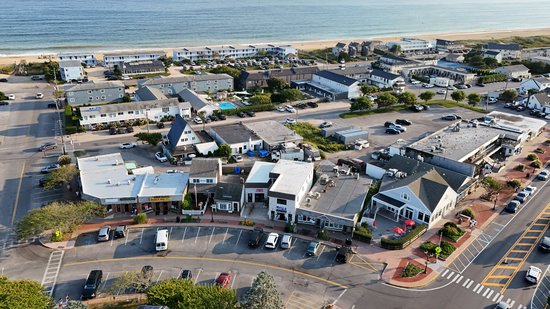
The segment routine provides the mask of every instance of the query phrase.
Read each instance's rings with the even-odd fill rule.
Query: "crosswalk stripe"
[[[497,292],[494,296],[492,300],[494,303],[496,300],[500,295],[501,294]]]
[[[486,297],[487,294],[490,290],[488,287],[482,295],[482,297]]]
[[[510,307],[513,307],[515,303],[515,300],[512,300],[510,304],[509,303]]]
[[[449,275],[448,274],[447,279],[450,279],[454,274],[454,273],[452,270]]]
[[[485,287],[484,286],[480,286],[479,290],[475,293],[479,294],[480,294],[480,293]]]
[[[462,286],[465,287],[471,280],[470,279],[466,279],[463,284]]]
[[[447,273],[449,270],[450,269],[445,269],[443,273],[442,272],[441,277],[444,277]]]
[[[458,278],[459,279],[454,282],[457,284],[461,283],[459,282],[465,277],[461,276]],[[456,280],[456,277],[455,278]]]
[[[490,290],[490,291],[486,297],[488,299],[490,299],[491,295],[495,292],[492,290]]]
[[[471,285],[472,285],[474,281],[472,279],[470,282],[466,287],[468,289],[469,289]]]
[[[518,307],[518,309],[522,309],[527,307],[524,307],[524,306],[520,304]]]
[[[474,288],[473,291],[474,292],[478,291],[477,290],[480,286],[479,282]]]
[[[498,299],[497,298],[496,302],[500,302],[503,298],[505,296],[501,295],[500,295]]]

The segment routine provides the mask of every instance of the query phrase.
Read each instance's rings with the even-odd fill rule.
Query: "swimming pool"
[[[220,109],[225,110],[235,109],[237,108],[233,103],[229,102],[219,102],[218,105]]]

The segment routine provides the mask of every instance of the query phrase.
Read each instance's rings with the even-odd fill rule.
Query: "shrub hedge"
[[[498,74],[492,74],[479,77],[478,82],[483,84],[488,83],[498,82],[505,81],[507,80],[507,76],[504,74],[496,73]]]
[[[527,155],[527,159],[531,161],[534,161],[539,159],[538,155],[534,153],[530,153],[532,154]]]
[[[402,272],[401,277],[406,278],[413,277],[423,272],[423,269],[417,266],[410,263],[408,263]]]
[[[381,238],[381,247],[387,249],[394,250],[398,250],[402,249],[406,247],[424,233],[427,229],[427,225],[421,224],[416,226],[409,232],[403,236],[397,239]]]
[[[530,166],[536,168],[541,168],[542,166],[542,164],[540,160],[536,160],[532,162],[531,162]]]
[[[366,224],[362,224],[362,225],[356,228],[354,232],[353,237],[355,239],[363,242],[370,243],[372,239],[372,233],[369,229]]]
[[[456,248],[452,243],[445,241],[441,241],[441,254],[443,257],[447,257],[451,255],[456,249]]]
[[[461,211],[461,214],[465,215],[471,218],[471,219],[475,219],[475,213],[472,209],[468,208],[466,208]],[[447,223],[451,223],[453,222],[449,222]],[[455,225],[456,227],[456,224]]]
[[[245,112],[250,111],[254,112],[271,111],[275,109],[276,108],[274,104],[261,104],[259,105],[253,105],[241,107],[234,109],[225,110],[224,109],[223,114],[230,116],[231,115],[236,115],[240,112]]]
[[[459,227],[453,222],[447,222],[442,229],[439,230],[437,234],[442,235],[456,242],[457,241],[465,234],[465,231],[463,230]]]

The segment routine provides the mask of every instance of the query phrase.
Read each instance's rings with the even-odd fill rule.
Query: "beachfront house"
[[[309,66],[305,67],[293,67],[289,68],[268,70],[255,72],[245,71],[246,70],[241,71],[241,75],[239,77],[239,87],[243,87],[247,89],[255,87],[260,87],[262,88],[267,87],[267,81],[271,78],[276,78],[284,80],[288,84],[294,81],[299,80],[306,80],[311,79],[313,74],[319,71],[319,68],[316,66]]]
[[[517,59],[521,58],[522,50],[521,52],[521,47],[518,43],[507,44],[491,43],[486,43],[482,48],[482,52],[490,51],[501,53],[502,59]]]
[[[230,58],[235,59],[250,58],[254,58],[269,55],[276,56],[280,58],[286,58],[290,55],[296,55],[298,50],[291,45],[265,44],[253,44],[249,45],[227,45],[204,47],[185,47],[173,50],[173,60],[178,62],[185,61],[212,60]]]
[[[148,86],[159,90],[166,95],[176,96],[185,89],[189,89],[198,92],[205,92],[214,93],[225,90],[229,91],[233,91],[233,77],[227,74],[202,74],[200,75],[187,75],[175,77],[159,77],[148,79],[138,80],[138,88]]]
[[[499,67],[494,70],[495,73],[499,73],[504,74],[509,78],[520,79],[527,79],[531,77],[531,75],[528,68],[522,64],[518,64],[520,65],[514,65]]]
[[[498,62],[496,63],[501,63],[503,59],[503,54],[499,51],[491,50],[487,50],[483,52],[483,58],[491,58],[496,60]]]
[[[166,53],[163,51],[136,51],[132,52],[123,52],[105,53],[103,56],[103,66],[108,67],[112,67],[115,65],[119,65],[120,63],[138,61],[157,60],[163,57],[166,57]]]
[[[96,65],[97,65],[97,60],[94,53],[80,53],[76,52],[74,53],[61,53],[57,56],[59,61],[72,60],[77,60],[86,65],[87,66],[92,67]]]
[[[84,79],[85,73],[82,66],[82,62],[79,60],[65,60],[59,62],[60,79],[64,81],[76,81]]]
[[[332,49],[332,54],[337,57],[339,56],[341,52],[348,52],[348,44],[342,42],[338,42]]]
[[[430,52],[434,50],[436,42],[433,40],[428,40],[412,38],[402,38],[398,41],[387,42],[386,46],[390,49],[395,46],[399,46],[402,53],[419,53]]]
[[[175,98],[168,98],[166,99],[113,104],[109,104],[87,107],[80,107],[80,111],[82,118],[79,123],[87,129],[94,129],[100,124],[104,127],[108,127],[113,124],[128,124],[132,125],[136,120],[145,119],[152,121],[158,121],[167,116],[186,115],[190,115],[190,104],[185,102],[180,102]]]
[[[294,81],[290,86],[320,97],[325,97],[330,100],[347,99],[352,99],[357,98],[361,95],[360,86],[360,82],[356,80],[333,72],[329,70],[325,70],[314,73],[311,81]]]
[[[118,65],[121,68],[122,74],[127,75],[150,74],[154,74],[156,73],[160,74],[165,73],[165,67],[163,62],[159,60],[140,60],[142,61],[122,62]]]
[[[67,87],[65,89],[66,102],[71,106],[79,106],[87,104],[92,104],[90,105],[122,101],[122,99],[125,94],[125,85],[121,82],[90,82]]]
[[[452,53],[445,55],[445,60],[449,62],[457,63],[461,63],[464,62],[465,58],[463,54]]]

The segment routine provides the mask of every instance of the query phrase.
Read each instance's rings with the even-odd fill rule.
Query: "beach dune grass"
[[[401,104],[388,107],[360,111],[346,112],[339,115],[339,117],[344,119],[351,118],[359,117],[369,115],[385,113],[389,112],[393,112],[408,108],[408,105]],[[433,100],[422,104],[433,105],[438,105],[447,108],[451,108],[460,107],[481,113],[485,113],[484,109],[463,103],[458,103],[454,101],[448,100]]]

